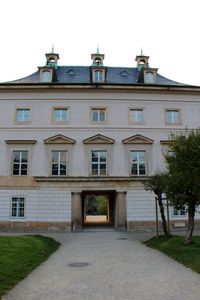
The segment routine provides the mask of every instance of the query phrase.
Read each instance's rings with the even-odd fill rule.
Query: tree
[[[146,191],[147,190],[152,190],[157,197],[158,203],[159,203],[160,213],[162,221],[162,225],[164,234],[167,238],[169,236],[167,228],[167,226],[164,209],[162,194],[165,192],[166,182],[167,174],[165,173],[163,173],[159,172],[161,173],[156,173],[150,177],[148,181],[144,183]]]
[[[169,154],[165,156],[168,166],[168,175],[167,184],[165,188],[166,197],[170,200],[170,204],[175,206],[177,209],[181,209],[186,205],[188,213],[188,227],[185,244],[192,244],[192,237],[194,226],[194,220],[196,207],[200,204],[200,129],[196,130],[186,130],[184,134],[171,134],[170,139],[170,149],[173,155]]]

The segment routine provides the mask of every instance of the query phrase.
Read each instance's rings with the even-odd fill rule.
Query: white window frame
[[[28,151],[26,150],[13,150],[12,153],[12,176],[27,176],[28,174]],[[17,153],[18,151],[20,155],[19,159],[19,163],[15,162],[14,161],[14,154]],[[19,174],[14,174],[14,165],[19,165]],[[27,153],[27,162],[22,162],[22,157],[23,153]],[[26,174],[22,174],[22,171],[25,169],[22,169],[22,165],[26,165],[27,166],[26,169]]]
[[[108,172],[108,161],[107,163],[108,154],[106,150],[91,150],[91,172],[90,170],[91,176],[107,176]],[[92,154],[93,152],[97,152],[97,160],[96,162],[94,161],[93,160]],[[99,154],[104,153],[105,153],[106,162],[105,160],[105,162],[101,161],[101,155]],[[97,174],[93,174],[93,165],[97,165],[97,169],[94,170],[97,170]],[[101,165],[106,165],[106,168],[105,169],[101,169]],[[104,174],[101,174],[101,171],[104,170]]]
[[[130,108],[129,111],[129,122],[132,123],[136,123],[143,124],[144,122],[144,109],[140,108]],[[139,116],[142,115],[142,120],[139,119]]]
[[[67,122],[68,120],[68,108],[54,108],[53,111],[53,118],[54,122]],[[56,119],[55,116],[56,111],[59,111],[59,119]],[[66,111],[66,119],[64,118],[63,117],[63,111]]]
[[[145,71],[145,83],[154,83],[155,81],[155,77],[154,72],[147,71],[146,73]]]
[[[165,113],[166,115],[166,124],[172,124],[174,125],[181,124],[180,111],[179,109],[166,109]],[[170,114],[169,119],[168,116],[169,112]],[[177,117],[178,115],[178,119]]]
[[[51,153],[51,176],[67,176],[68,172],[68,151],[64,150],[52,150]],[[53,163],[53,153],[56,153],[54,152],[58,153],[58,163]],[[56,164],[58,165],[58,174],[53,174],[53,165]],[[66,170],[65,173],[66,174],[61,174],[61,166],[62,164],[65,165]],[[65,161],[63,164],[61,161],[61,152],[64,153],[65,153]]]
[[[52,73],[51,75],[52,72],[47,70],[43,70],[41,73],[41,81],[44,82],[51,82],[51,81]]]
[[[23,196],[12,196],[11,199],[11,206],[10,217],[14,219],[24,219],[25,217],[25,197]],[[16,208],[15,206],[16,211],[16,215],[13,215],[14,206],[16,203]],[[20,212],[21,208],[23,212],[23,216],[20,216]],[[23,200],[23,202],[20,201]]]
[[[106,108],[92,108],[92,122],[97,123],[105,123],[106,121]],[[94,120],[94,113],[97,112],[97,120]],[[104,114],[104,120],[99,119],[101,118],[101,115],[102,111]]]
[[[146,151],[144,150],[131,150],[130,153],[130,170],[131,176],[146,176],[147,172],[146,157]],[[145,170],[144,174],[140,174],[140,165],[143,164],[145,165],[145,169],[143,170]],[[132,171],[133,165],[136,165],[137,167],[137,174],[133,174]],[[144,160],[140,160],[139,153],[142,153],[140,152],[144,153],[145,160],[144,158]],[[135,152],[136,154],[136,160],[137,161],[133,162],[132,157],[132,153]]]
[[[94,81],[97,82],[103,82],[104,76],[103,71],[101,70],[95,70],[94,73]]]
[[[31,112],[30,108],[17,108],[16,113],[16,122],[20,122],[18,123],[24,122],[26,123],[31,121]],[[28,119],[26,119],[26,114],[27,110],[29,112],[28,115]],[[21,113],[21,117],[20,118],[19,112]]]
[[[172,216],[175,217],[182,217],[187,216],[187,212],[185,204],[183,209],[178,209],[180,210],[176,209],[173,205],[172,208]],[[184,212],[184,214],[181,213]],[[175,213],[176,211],[176,215]]]

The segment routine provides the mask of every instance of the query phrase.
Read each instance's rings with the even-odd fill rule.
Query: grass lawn
[[[26,235],[22,236],[0,236],[0,300],[2,295],[3,295],[17,283],[24,278],[34,269],[43,262],[58,248],[60,244],[54,240],[50,238],[37,235]]]
[[[175,260],[189,268],[198,273],[200,273],[200,236],[194,236],[193,239],[193,244],[189,246],[188,246],[184,244],[185,238],[184,236],[173,236],[170,238],[166,238],[162,236],[158,238],[154,237],[148,241],[142,242],[147,246],[156,249],[164,253]]]

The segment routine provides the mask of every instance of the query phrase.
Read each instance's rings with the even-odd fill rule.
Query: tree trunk
[[[193,203],[192,202],[190,206],[188,206],[188,226],[187,233],[186,237],[185,244],[188,245],[192,244],[192,236],[194,227],[194,223],[195,209],[195,204]]]
[[[163,203],[162,200],[162,196],[158,196],[157,200],[158,198],[158,200],[160,211],[162,221],[162,225],[165,237],[169,237],[168,233],[166,220],[165,216]]]

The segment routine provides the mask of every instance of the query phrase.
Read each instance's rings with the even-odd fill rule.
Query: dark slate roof
[[[162,76],[157,73],[157,80],[156,84],[146,84],[138,82],[139,72],[137,68],[110,67],[106,67],[106,81],[102,84],[123,85],[156,85],[179,86],[190,86],[185,84],[179,83],[168,79]],[[90,70],[90,66],[57,66],[56,71],[57,77],[57,81],[51,84],[92,84],[91,79]],[[4,83],[5,84],[50,84],[46,83],[40,82],[40,75],[39,71],[38,71],[24,78]],[[71,74],[70,73],[74,73],[75,75]]]

